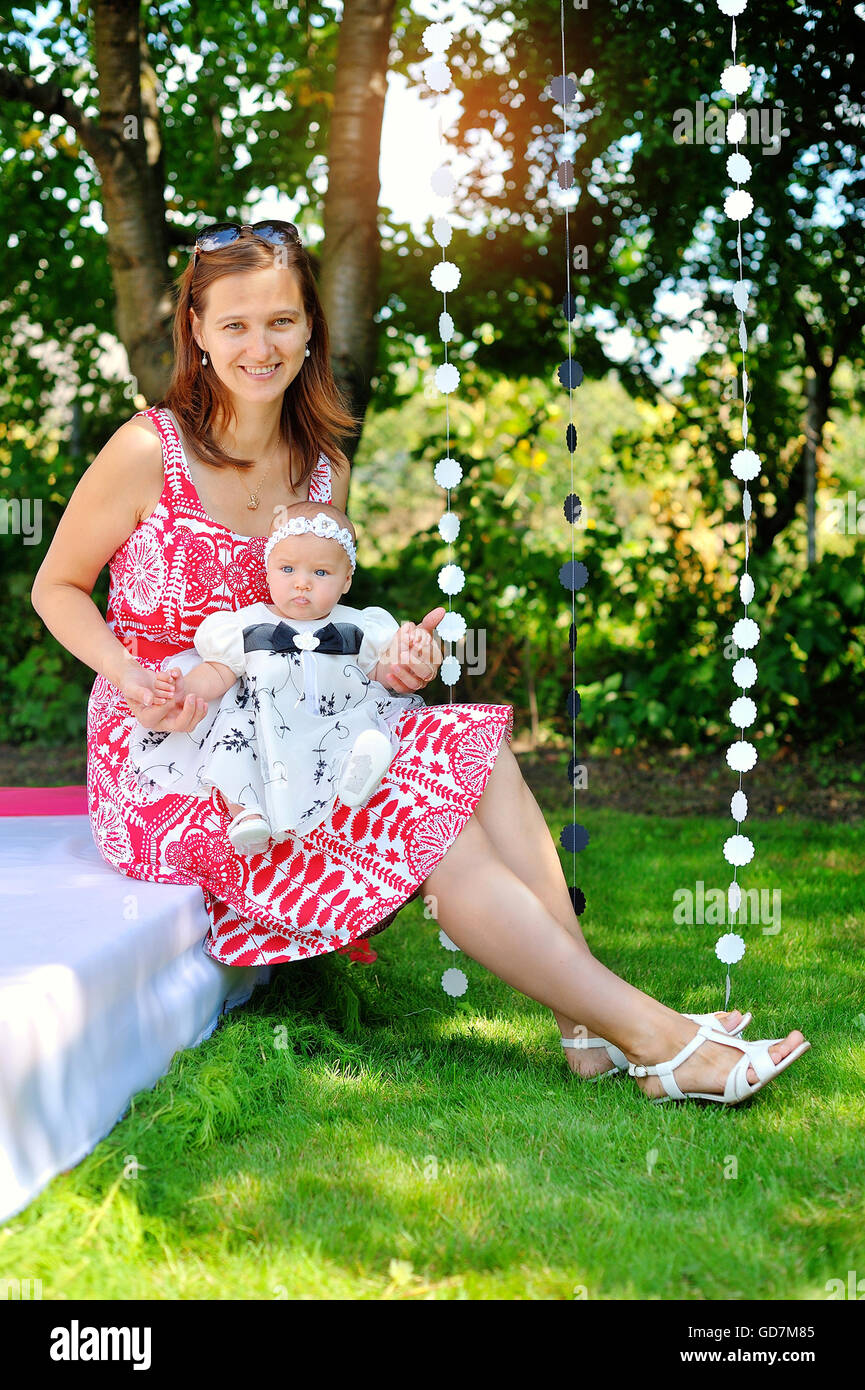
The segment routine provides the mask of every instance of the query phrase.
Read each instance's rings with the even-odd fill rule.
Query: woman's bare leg
[[[500,858],[532,891],[562,928],[581,946],[588,949],[579,921],[573,910],[569,891],[555,845],[538,804],[524,778],[507,739],[503,739],[496,760],[474,814],[483,827]],[[568,1049],[565,1054],[572,1070],[585,1078],[613,1068],[605,1049]],[[561,1035],[568,1037],[591,1036],[585,1026],[553,1010]],[[741,1019],[741,1012],[718,1013],[719,1026],[735,1027]]]
[[[565,1018],[582,1018],[593,1034],[614,1042],[635,1064],[652,1065],[676,1055],[697,1030],[697,1025],[625,982],[595,959],[585,944],[566,932],[527,885],[502,862],[483,826],[473,815],[435,868],[421,884],[422,893],[436,896],[436,919],[457,946],[508,983]],[[676,1072],[676,1081],[685,1090],[722,1092],[727,1075],[742,1054],[722,1044],[706,1042]],[[769,1049],[773,1059],[778,1062],[805,1038],[797,1029]],[[648,1095],[662,1095],[659,1079],[651,1076],[637,1082]],[[749,1066],[748,1080],[755,1083],[758,1078]]]

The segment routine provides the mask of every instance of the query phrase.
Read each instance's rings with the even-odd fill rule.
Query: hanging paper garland
[[[451,491],[462,479],[462,465],[450,456],[450,423],[447,397],[459,386],[460,374],[456,366],[447,360],[448,344],[454,336],[454,321],[447,307],[447,295],[457,289],[462,275],[458,266],[444,257],[444,249],[451,242],[452,226],[446,215],[438,215],[433,222],[433,237],[442,249],[442,258],[432,269],[430,279],[434,289],[442,293],[443,307],[438,322],[439,335],[444,347],[444,363],[435,370],[434,379],[437,388],[445,397],[446,456],[436,463],[433,476],[437,485],[447,492],[447,506],[438,523],[439,534],[449,547],[449,557],[460,529],[459,519],[451,507]],[[431,24],[424,30],[422,44],[432,56],[423,62],[424,80],[431,89],[440,94],[452,89],[452,76],[444,57],[453,40],[452,32],[445,24]],[[464,588],[465,576],[461,567],[450,560],[438,572],[439,587],[448,597],[448,613],[434,630],[449,647],[464,637],[467,625],[463,615],[453,610],[450,599]],[[430,178],[431,189],[440,198],[450,198],[456,187],[451,169],[443,160]],[[450,968],[442,975],[441,986],[452,998],[462,995],[468,989],[468,979],[462,970]],[[439,676],[449,689],[448,704],[452,703],[452,688],[459,678],[462,667],[450,650],[440,666]],[[440,930],[440,945],[455,952],[458,947]],[[445,149],[439,117],[440,146]]]
[[[721,88],[733,98],[733,110],[727,119],[726,141],[737,147],[726,159],[726,172],[736,188],[724,198],[724,216],[737,223],[738,278],[732,296],[738,315],[738,341],[742,356],[741,383],[743,447],[734,453],[730,461],[731,473],[743,482],[744,570],[739,581],[739,594],[745,614],[734,624],[732,635],[735,646],[749,652],[761,637],[758,624],[746,614],[756,588],[748,571],[749,552],[749,525],[753,505],[747,483],[759,477],[761,466],[759,457],[748,445],[748,405],[750,395],[746,356],[748,341],[744,315],[750,299],[743,278],[742,221],[753,212],[754,197],[741,187],[752,175],[751,161],[737,149],[747,130],[745,115],[738,108],[738,98],[751,87],[751,75],[747,66],[736,61],[737,34],[735,18],[745,10],[748,0],[716,0],[721,13],[732,18],[731,40],[732,60],[720,76]],[[733,726],[740,730],[740,739],[727,747],[726,760],[731,769],[739,772],[739,788],[731,797],[730,809],[737,831],[724,842],[724,857],[733,867],[733,878],[728,889],[728,903],[731,922],[742,902],[737,869],[752,861],[755,847],[749,837],[738,832],[748,813],[748,800],[742,788],[742,774],[754,767],[758,755],[755,747],[743,734],[754,722],[758,711],[754,700],[742,694],[732,702],[728,713]],[[721,937],[714,948],[719,959],[727,964],[725,1007],[730,1003],[730,966],[742,958],[746,948],[743,937],[731,932]],[[751,657],[741,657],[733,666],[733,681],[743,692],[756,682],[758,668]]]
[[[450,549],[460,530],[459,518],[451,509],[451,490],[461,481],[462,471],[459,462],[450,456],[449,414],[447,396],[458,387],[460,379],[459,369],[447,359],[447,346],[454,334],[454,321],[447,308],[447,295],[458,288],[461,277],[460,268],[444,257],[444,248],[449,245],[453,229],[448,218],[440,214],[433,223],[433,236],[442,249],[442,259],[434,266],[430,276],[433,287],[443,294],[443,308],[439,318],[439,335],[444,347],[444,363],[437,368],[434,378],[436,386],[445,396],[446,456],[435,465],[434,477],[437,484],[447,492],[447,508],[438,522],[439,533]],[[422,44],[433,55],[423,62],[424,80],[431,89],[440,94],[452,89],[452,76],[444,57],[453,40],[452,32],[445,24],[431,24],[424,30]],[[467,627],[464,617],[452,609],[451,596],[462,591],[466,577],[460,566],[450,562],[439,571],[438,584],[448,598],[448,612],[435,630],[449,647],[464,637]],[[440,198],[451,197],[456,187],[452,171],[443,161],[432,175],[430,181],[433,192]],[[460,662],[449,651],[441,665],[438,675],[449,689],[448,703],[452,703],[451,689],[461,674]],[[444,146],[439,124],[440,143]]]
[[[590,839],[588,830],[576,820],[576,791],[579,777],[576,747],[576,721],[582,704],[576,685],[575,651],[577,638],[576,593],[586,585],[589,575],[587,567],[575,557],[575,527],[582,522],[582,502],[574,490],[574,453],[579,442],[573,416],[573,392],[583,381],[583,367],[572,357],[571,324],[576,315],[576,301],[570,289],[570,232],[568,202],[564,203],[565,272],[566,286],[562,309],[567,328],[568,358],[560,363],[557,373],[559,384],[568,391],[569,421],[565,434],[565,442],[570,458],[570,491],[563,504],[564,515],[570,526],[571,559],[559,568],[559,580],[571,597],[571,623],[569,633],[569,646],[571,654],[571,688],[566,701],[567,715],[571,722],[571,757],[568,764],[567,774],[572,794],[572,822],[562,828],[560,842],[566,851],[572,854],[571,881],[569,891],[574,911],[579,918],[586,910],[586,899],[583,890],[576,886],[576,854],[585,848]],[[567,74],[565,56],[564,3],[560,0],[560,15],[562,50],[562,74],[552,79],[542,96],[550,95],[563,111],[563,147],[567,136],[567,109],[577,95],[577,85]],[[573,163],[563,157],[557,164],[557,182],[564,192],[573,186]]]

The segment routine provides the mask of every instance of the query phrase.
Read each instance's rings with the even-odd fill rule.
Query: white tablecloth
[[[115,1126],[137,1091],[152,1087],[168,1069],[176,1052],[202,1043],[214,1029],[222,1010],[246,1002],[256,984],[269,981],[271,966],[235,968],[218,964],[202,950],[209,925],[200,888],[140,882],[116,873],[98,854],[86,816],[0,816],[0,1221],[21,1210],[59,1172],[74,1166]]]

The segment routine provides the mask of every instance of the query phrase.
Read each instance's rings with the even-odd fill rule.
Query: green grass
[[[570,1076],[552,1015],[464,956],[444,951],[417,901],[373,942],[380,958],[370,967],[335,956],[279,968],[270,986],[226,1017],[205,1045],[176,1055],[169,1074],[134,1100],[130,1113],[92,1153],[0,1229],[0,1274],[42,1279],[44,1299],[425,1299],[824,1299],[827,1279],[865,1276],[862,1180],[865,1124],[865,1001],[862,988],[861,825],[835,826],[791,819],[752,823],[756,860],[740,874],[744,886],[777,885],[783,890],[782,928],[774,937],[745,926],[748,953],[734,970],[732,1004],[755,1011],[751,1036],[775,1036],[799,1025],[813,1051],[744,1107],[652,1106],[627,1077],[586,1084]],[[583,926],[598,957],[634,983],[684,1011],[723,1006],[723,970],[713,955],[717,926],[672,927],[672,891],[701,879],[725,885],[729,876],[720,849],[726,829],[717,819],[664,819],[601,811],[592,813],[592,842],[577,862],[589,903]],[[443,994],[440,974],[454,963],[466,971],[470,987],[461,1001]],[[123,1174],[130,1154],[142,1166],[136,1179]],[[548,819],[555,836],[567,814]]]

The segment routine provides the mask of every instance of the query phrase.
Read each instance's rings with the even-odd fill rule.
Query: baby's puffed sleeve
[[[237,678],[244,673],[246,665],[246,654],[244,649],[242,617],[236,611],[222,611],[208,615],[199,626],[194,637],[195,648],[202,660],[219,662],[228,666]]]
[[[386,653],[400,625],[393,616],[381,607],[370,606],[361,610],[361,626],[363,630],[363,638],[357,658],[357,663],[365,675],[370,675],[379,661]]]

